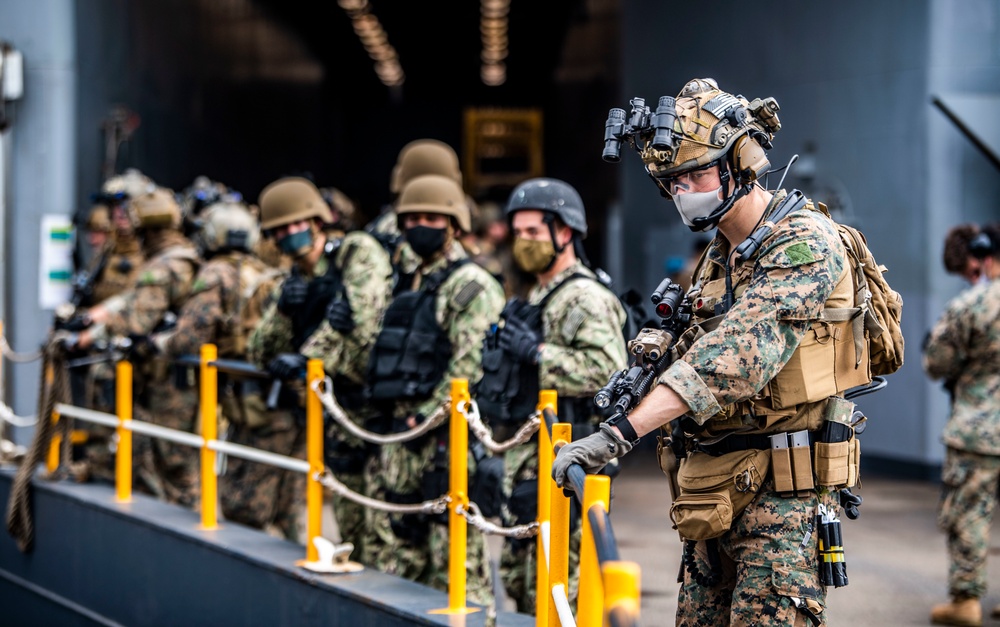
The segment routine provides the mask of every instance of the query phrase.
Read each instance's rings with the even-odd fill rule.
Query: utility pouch
[[[759,491],[769,468],[770,460],[770,450],[747,449],[726,454],[717,457],[699,452],[689,454],[679,467],[677,479],[681,494],[673,503],[670,510],[670,516],[675,528],[683,538],[696,541],[719,537],[731,528],[733,522],[748,506]]]
[[[837,488],[849,488],[855,486],[859,477],[860,459],[860,444],[850,423],[854,408],[854,403],[839,397],[831,397],[828,402],[818,440],[814,445],[813,462],[817,483],[822,486]]]
[[[484,457],[476,461],[476,469],[469,487],[469,499],[478,505],[481,514],[487,518],[492,518],[500,515],[502,502],[504,463],[503,457],[495,456]]]
[[[772,473],[775,485],[775,490],[781,497],[803,496],[815,487],[814,482],[808,431],[804,430],[791,433],[778,433],[770,436],[771,443]]]

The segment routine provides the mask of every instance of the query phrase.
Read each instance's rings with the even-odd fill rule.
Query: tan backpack
[[[852,226],[836,223],[838,232],[845,247],[854,272],[855,290],[855,306],[862,310],[870,357],[871,373],[875,376],[892,374],[902,366],[904,357],[904,340],[901,330],[901,315],[903,303],[901,295],[890,287],[884,277],[887,268],[877,263],[862,233]]]

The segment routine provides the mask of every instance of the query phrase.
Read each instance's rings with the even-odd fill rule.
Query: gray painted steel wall
[[[1000,218],[996,206],[1000,183],[996,169],[931,104],[931,96],[940,90],[995,91],[1000,83],[1000,3],[996,0],[958,0],[814,3],[781,0],[755,4],[723,0],[706,7],[653,0],[625,0],[622,18],[623,66],[621,101],[612,105],[628,109],[628,98],[641,95],[654,105],[661,95],[673,95],[692,77],[712,76],[723,88],[752,98],[774,96],[780,105],[782,126],[769,156],[773,167],[780,167],[812,142],[819,174],[843,185],[850,197],[856,225],[864,232],[878,260],[889,267],[888,279],[904,298],[905,363],[885,390],[858,401],[871,420],[863,439],[865,455],[923,466],[939,464],[944,452],[937,439],[946,417],[945,395],[921,371],[920,342],[948,299],[963,287],[961,280],[945,276],[940,261],[943,235],[953,223]],[[660,198],[634,153],[622,157],[623,178],[624,236],[635,246],[626,246],[625,267],[644,269],[647,285],[654,286],[662,274],[662,260],[668,251],[687,251],[692,234],[681,223],[672,204]],[[785,187],[797,185],[794,166]],[[781,175],[772,175],[772,187]]]

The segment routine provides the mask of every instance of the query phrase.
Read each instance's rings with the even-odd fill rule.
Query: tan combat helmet
[[[112,229],[109,206],[103,203],[97,203],[92,206],[87,216],[84,226],[87,231],[110,233]]]
[[[340,190],[334,187],[325,187],[319,189],[321,195],[331,209],[334,214],[334,222],[328,226],[347,232],[353,230],[357,225],[357,219],[358,213],[356,205],[353,200]]]
[[[430,213],[443,214],[452,217],[463,232],[471,232],[471,219],[469,207],[464,192],[457,182],[445,176],[430,174],[411,179],[402,190],[396,211],[399,216],[409,213]]]
[[[663,150],[655,148],[652,141],[641,147],[640,154],[650,173],[658,179],[707,165],[725,158],[731,153],[730,162],[735,177],[743,184],[755,182],[770,166],[764,150],[770,147],[773,136],[781,127],[777,116],[778,106],[773,98],[759,99],[749,102],[741,96],[735,96],[720,90],[715,80],[708,77],[690,80],[675,98],[676,118],[673,128],[674,150]]]
[[[395,194],[399,194],[408,182],[416,177],[428,174],[435,174],[448,177],[461,186],[463,181],[458,156],[454,149],[446,143],[432,139],[421,139],[410,142],[401,149],[391,176],[390,191]]]
[[[103,196],[124,200],[137,197],[150,191],[156,187],[155,183],[147,176],[135,168],[129,168],[122,174],[113,176],[106,180],[102,187],[101,192]]]
[[[300,177],[285,177],[270,184],[260,194],[258,203],[261,211],[261,228],[266,230],[312,218],[318,218],[322,222],[328,224],[334,221],[332,213],[316,186],[310,180]]]
[[[250,252],[256,247],[260,236],[260,228],[257,218],[245,204],[231,201],[221,201],[212,204],[203,209],[198,220],[200,227],[191,237],[206,256],[220,252],[235,250]]]
[[[129,204],[133,224],[136,229],[180,229],[182,222],[182,211],[173,191],[163,187],[156,187],[152,190],[132,198]]]

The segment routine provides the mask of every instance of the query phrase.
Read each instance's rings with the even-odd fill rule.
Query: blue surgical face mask
[[[309,229],[295,233],[287,235],[278,241],[278,247],[284,252],[295,258],[301,257],[308,253],[311,249],[313,244],[313,238],[312,229]]]

